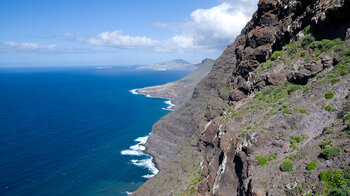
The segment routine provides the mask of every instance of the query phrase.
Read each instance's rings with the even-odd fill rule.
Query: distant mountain
[[[188,75],[181,79],[177,81],[168,83],[163,85],[147,87],[139,89],[136,91],[141,94],[145,94],[149,95],[153,97],[160,97],[169,98],[178,106],[186,102],[192,95],[195,87],[197,83],[205,77],[210,71],[215,62],[214,60],[208,59],[204,59],[201,64],[197,64],[196,69]],[[180,62],[188,63],[183,60],[173,60],[182,63]]]
[[[182,59],[176,59],[174,60],[165,62],[149,65],[143,65],[135,67],[138,69],[153,70],[161,71],[176,70],[183,70],[192,71],[196,69],[200,64],[196,64],[190,63]]]

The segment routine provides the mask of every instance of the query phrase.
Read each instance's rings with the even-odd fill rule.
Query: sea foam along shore
[[[163,102],[169,106],[162,108],[164,110],[173,111],[173,108],[176,106],[173,102],[172,104],[172,100],[168,98],[160,97],[154,97],[148,94],[142,94],[138,92],[138,89],[133,89],[128,92],[131,92],[133,94],[138,95],[140,94],[145,96],[149,98],[156,98],[167,99],[165,100],[167,101]]]
[[[129,147],[129,149],[121,151],[121,155],[126,155],[140,157],[144,157],[140,159],[134,159],[130,160],[131,163],[137,166],[143,167],[147,168],[150,172],[150,174],[147,174],[141,177],[147,178],[151,178],[152,177],[160,171],[156,168],[156,167],[153,161],[153,157],[149,155],[144,153],[146,149],[144,145],[146,142],[148,138],[148,136],[144,136],[146,137],[140,137],[134,140],[139,143],[136,143],[138,144]],[[172,108],[176,105],[171,102],[171,99],[167,99],[164,103],[168,105],[168,107],[161,109],[173,111],[171,110],[174,110]],[[129,91],[131,92],[131,93],[136,95],[140,94],[137,90],[139,89],[133,89]],[[167,98],[159,97],[153,97],[150,95],[146,94],[145,96],[151,98],[160,98],[165,99]]]
[[[141,176],[145,178],[150,178],[157,174],[159,170],[158,170],[153,162],[153,157],[149,155],[144,153],[143,151],[146,149],[144,145],[146,142],[148,138],[148,136],[144,136],[146,137],[140,137],[134,140],[134,141],[138,142],[136,145],[130,146],[130,148],[126,150],[121,151],[121,154],[124,155],[128,155],[132,156],[143,157],[139,159],[134,159],[130,160],[130,163],[140,167],[144,167],[148,169],[150,172],[151,173]]]

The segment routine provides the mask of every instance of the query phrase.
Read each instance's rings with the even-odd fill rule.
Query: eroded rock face
[[[198,195],[291,195],[297,180],[288,173],[279,173],[278,165],[271,165],[261,169],[256,160],[257,156],[276,154],[278,164],[287,156],[294,155],[291,151],[290,136],[306,136],[306,140],[296,147],[300,152],[299,158],[309,152],[311,157],[316,159],[320,153],[319,143],[328,136],[323,135],[324,129],[334,124],[339,135],[346,127],[336,113],[325,111],[324,107],[333,101],[324,99],[324,93],[331,87],[336,93],[337,101],[332,103],[337,109],[342,110],[348,101],[349,86],[350,80],[349,75],[344,76],[335,86],[329,82],[327,87],[315,82],[318,74],[326,73],[332,70],[334,65],[343,60],[325,53],[316,58],[308,58],[299,57],[286,62],[281,62],[266,70],[261,69],[263,63],[270,58],[274,51],[279,50],[288,43],[300,39],[305,36],[304,28],[310,24],[310,31],[318,38],[346,38],[350,15],[349,0],[284,0],[280,1],[262,0],[258,2],[258,9],[251,20],[242,31],[233,44],[229,46],[217,60],[208,76],[198,83],[192,97],[187,104],[165,117],[155,124],[149,140],[146,144],[149,152],[156,157],[157,162],[161,169],[173,164],[179,157],[172,159],[180,150],[185,141],[190,141],[202,155],[201,165],[202,171],[200,181],[195,187]],[[262,106],[256,105],[252,106],[253,95],[269,85],[282,85],[287,81],[293,84],[306,84],[310,91],[297,90],[287,98],[288,106],[283,106],[285,100],[274,103],[281,107],[258,113],[254,113],[256,108],[258,112]],[[332,162],[322,162],[321,168],[338,168],[339,164],[349,162],[349,155],[342,151],[344,156]],[[295,162],[295,167],[305,168],[306,161],[301,158]],[[180,189],[172,189],[170,184],[167,189],[180,193],[187,189],[187,185],[183,183]],[[337,31],[332,31],[332,35],[327,35],[328,28],[334,24],[338,25]],[[296,170],[293,175],[301,177],[306,181],[303,170]],[[346,146],[347,139],[337,141],[338,145]],[[304,114],[293,107],[306,109],[308,115]],[[308,180],[318,179],[316,174]],[[281,189],[277,188],[279,183],[284,183]],[[157,183],[157,176],[155,176],[153,182]],[[142,191],[148,191],[144,187],[140,187]],[[167,196],[167,192],[158,192],[163,194]],[[346,42],[348,48],[350,43]]]

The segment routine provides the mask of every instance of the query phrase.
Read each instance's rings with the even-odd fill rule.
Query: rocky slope
[[[191,97],[193,93],[194,89],[198,82],[202,80],[206,76],[207,76],[215,62],[214,60],[208,59],[204,59],[198,68],[183,78],[177,81],[168,83],[163,85],[148,87],[137,89],[137,92],[141,94],[145,94],[149,95],[153,97],[162,97],[171,99],[176,106],[177,107],[188,101]]]
[[[191,99],[177,110],[164,117],[154,125],[153,130],[146,144],[147,151],[154,156],[160,172],[141,187],[134,195],[318,195],[350,195],[350,105],[349,101],[350,79],[350,13],[349,0],[283,0],[279,1],[267,0],[259,0],[258,9],[232,45],[230,45],[216,61],[210,73],[196,87]]]

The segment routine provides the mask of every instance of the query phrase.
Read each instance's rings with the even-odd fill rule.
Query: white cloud
[[[110,32],[104,32],[94,37],[86,39],[74,36],[70,33],[65,33],[64,36],[70,39],[94,45],[128,49],[131,48],[152,49],[156,51],[173,51],[196,50],[203,50],[212,51],[223,50],[228,44],[232,43],[235,37],[239,34],[241,30],[250,18],[256,8],[257,0],[222,0],[220,5],[207,9],[197,9],[190,14],[190,20],[181,24],[177,24],[156,22],[152,25],[162,28],[168,28],[175,32],[175,35],[165,40],[155,40],[145,36],[133,36],[124,34],[121,30],[118,30]]]
[[[52,44],[46,45],[41,45],[37,43],[27,42],[2,42],[4,43],[0,43],[0,52],[12,52],[33,53],[82,53],[91,52],[91,50],[86,48],[62,48]]]
[[[6,50],[11,51],[9,50],[24,51],[41,51],[46,50],[53,51],[57,49],[56,45],[51,45],[53,44],[47,45],[40,45],[36,43],[24,42],[20,43],[16,42],[3,42],[5,43],[0,43],[0,48],[2,51]]]
[[[198,9],[191,13],[191,20],[183,25],[183,36],[191,37],[193,41],[193,45],[201,48],[214,49],[222,50],[223,48],[234,40],[235,36],[237,36],[246,23],[250,18],[240,7],[236,7],[231,3],[226,2],[209,9]]]
[[[153,47],[153,46],[158,44],[158,42],[147,37],[143,36],[136,36],[124,35],[122,31],[118,30],[111,32],[104,32],[98,35],[95,38],[91,38],[85,41],[88,43],[96,45],[109,46],[121,48],[130,48],[149,47]]]

